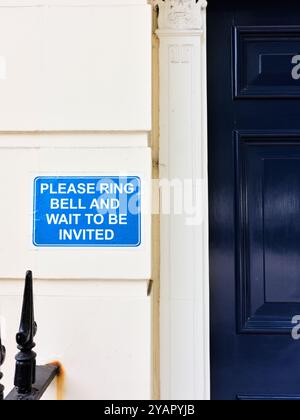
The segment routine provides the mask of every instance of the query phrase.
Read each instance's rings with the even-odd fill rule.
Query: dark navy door
[[[287,400],[300,399],[300,342],[292,338],[293,318],[300,313],[300,0],[286,0],[282,3],[264,0],[209,0],[208,15],[208,57],[210,236],[211,310],[211,356],[212,398],[224,400],[249,400],[264,399]]]

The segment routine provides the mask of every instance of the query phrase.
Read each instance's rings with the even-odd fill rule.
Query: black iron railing
[[[50,384],[59,373],[59,368],[55,365],[36,366],[36,354],[33,350],[35,347],[34,338],[37,332],[37,325],[35,321],[34,314],[33,287],[33,279],[32,272],[28,271],[26,274],[22,313],[19,331],[16,337],[17,344],[19,351],[16,357],[16,365],[14,386],[13,390],[9,393],[5,400],[40,400]],[[0,368],[4,364],[6,351],[2,345],[0,336]],[[4,399],[4,386],[0,384],[0,400]],[[0,369],[0,380],[3,376]]]
[[[1,338],[1,333],[0,335],[0,382],[1,380],[3,376],[3,375],[1,371],[1,367],[3,364],[5,360],[6,351],[4,346],[2,345]],[[3,400],[4,398],[4,386],[0,383],[0,400]]]

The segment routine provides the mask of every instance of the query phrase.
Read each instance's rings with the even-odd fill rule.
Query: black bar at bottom
[[[23,395],[18,393],[16,388],[13,389],[5,399],[9,401],[24,400],[40,400],[49,386],[58,374],[59,372],[59,367],[52,365],[47,365],[45,366],[37,366],[36,371],[36,382],[33,386],[31,393]]]

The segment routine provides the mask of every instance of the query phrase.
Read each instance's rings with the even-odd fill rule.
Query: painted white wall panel
[[[81,6],[39,7],[2,7],[0,15],[0,57],[6,68],[6,77],[0,77],[0,130],[5,131],[13,130],[32,131],[78,130],[147,131],[151,129],[151,8],[145,4],[114,5],[90,6]]]
[[[148,7],[128,7],[78,8],[50,8],[46,15],[45,55],[43,81],[45,105],[42,122],[42,129],[83,129],[120,130],[151,130],[150,116],[151,110],[151,65],[150,61],[151,47],[150,42],[151,26],[150,11]]]
[[[42,44],[40,34],[42,30],[41,11],[36,8],[1,8],[0,13],[0,56],[6,67],[6,77],[0,79],[0,130],[19,129],[25,130],[38,127],[39,123],[40,83],[39,81],[41,72],[42,56]]]
[[[65,371],[65,387],[64,398],[68,400],[113,399],[151,399],[151,328],[151,300],[147,295],[147,282],[124,283],[124,287],[110,281],[81,283],[82,296],[74,294],[73,282],[52,282],[45,286],[44,282],[36,281],[35,286],[35,296],[36,318],[38,322],[38,332],[36,339],[39,365],[57,360],[63,364]],[[0,305],[3,336],[7,349],[8,357],[3,369],[5,386],[7,391],[11,389],[13,383],[14,357],[17,351],[14,337],[18,329],[21,303],[22,281],[0,281]],[[56,387],[54,384],[47,394],[45,399],[56,399]]]
[[[73,6],[79,6],[77,5],[88,7],[86,6],[95,5],[121,6],[128,5],[145,5],[149,2],[146,0],[0,0],[0,6],[11,6],[9,7],[21,6],[25,7],[30,6],[38,6],[42,5],[53,6],[66,6],[64,5]]]
[[[2,160],[0,171],[0,176],[3,180],[0,184],[0,194],[2,198],[2,203],[0,209],[0,227],[2,238],[0,246],[0,258],[2,262],[0,274],[1,278],[22,278],[26,269],[33,270],[37,278],[56,279],[150,279],[151,273],[151,196],[149,187],[151,176],[151,151],[147,148],[130,148],[112,149],[102,148],[78,149],[68,148],[64,149],[46,148],[11,148],[0,148]],[[139,176],[142,182],[142,240],[141,245],[135,248],[40,248],[34,247],[32,242],[33,216],[33,189],[34,179],[38,176],[122,176],[126,175]]]
[[[146,0],[0,0],[0,132],[13,132],[0,135],[0,191],[1,197],[0,220],[0,316],[4,342],[7,348],[7,360],[3,368],[6,392],[12,387],[16,349],[15,334],[18,330],[24,274],[28,268],[34,271],[36,317],[39,328],[37,340],[38,363],[48,363],[55,359],[60,361],[66,370],[64,398],[69,400],[108,399],[150,399],[152,391],[151,340],[151,298],[146,295],[151,272],[151,219],[149,211],[144,217],[142,246],[136,249],[112,250],[98,249],[80,250],[35,249],[31,243],[31,224],[33,207],[32,182],[34,176],[44,174],[75,174],[138,175],[146,181],[151,179],[151,152],[147,133],[151,130],[151,7]],[[143,198],[144,207],[149,209],[151,198],[147,192]],[[47,392],[46,399],[55,399],[55,385]]]
[[[0,148],[17,148],[38,149],[43,147],[48,148],[63,149],[70,148],[75,149],[106,148],[112,149],[125,148],[147,148],[149,143],[149,138],[147,133],[132,132],[124,133],[97,133],[75,132],[73,133],[38,133],[34,134],[30,133],[22,133],[22,135],[16,133],[2,134],[0,136]]]

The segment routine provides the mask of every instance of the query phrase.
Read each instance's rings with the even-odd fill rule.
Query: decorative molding
[[[160,177],[162,181],[190,181],[194,188],[196,206],[201,217],[193,223],[187,214],[176,214],[162,215],[160,222],[161,229],[160,322],[160,360],[161,400],[206,400],[210,398],[210,361],[209,290],[208,189],[207,156],[207,114],[206,39],[205,35],[206,19],[206,1],[186,0],[156,0],[155,4],[159,9],[159,29],[157,33],[160,39],[159,46],[160,100]],[[162,188],[161,192],[162,198],[164,193]],[[181,344],[189,343],[186,347]]]
[[[170,54],[170,63],[173,64],[191,64],[193,46],[191,45],[171,45],[169,50]]]
[[[158,7],[159,12],[158,23],[160,30],[203,30],[204,24],[204,16],[203,12],[206,10],[207,4],[207,0],[153,0],[152,2],[155,7]]]

